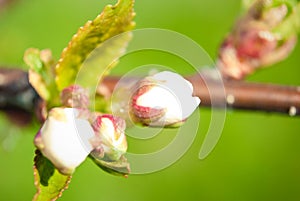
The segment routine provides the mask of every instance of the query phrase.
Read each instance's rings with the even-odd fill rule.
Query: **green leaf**
[[[71,176],[61,174],[53,165],[49,160],[42,155],[40,151],[36,150],[36,155],[34,161],[34,173],[35,185],[37,189],[37,193],[35,195],[33,199],[33,201],[52,201],[57,199],[61,196],[63,191],[67,188],[69,183],[71,179]]]
[[[92,100],[93,104],[94,104],[94,108],[91,108],[96,110],[94,111],[100,112],[104,114],[107,114],[112,113],[111,108],[111,104],[110,106],[111,101],[110,99],[100,95],[96,94],[94,98],[94,100]]]
[[[291,11],[288,16],[274,31],[275,32],[279,33],[285,39],[297,34],[298,33],[300,33],[300,3],[293,5]]]
[[[41,98],[48,102],[52,102],[50,104],[56,101],[55,97],[57,97],[58,92],[56,86],[54,74],[54,60],[53,60],[51,51],[46,49],[47,50],[39,50],[34,48],[30,48],[28,49],[27,49],[24,55],[24,60],[26,64],[30,67],[29,74],[29,81],[30,83],[35,89]]]
[[[113,175],[127,177],[130,172],[130,166],[125,156],[123,156],[117,161],[109,161],[96,158],[91,155],[90,156],[90,157],[95,163],[98,166],[103,170]]]
[[[134,0],[119,0],[117,4],[113,6],[109,5],[104,8],[103,12],[92,21],[88,21],[84,26],[79,29],[67,46],[63,51],[58,63],[56,66],[56,83],[60,91],[66,87],[74,83],[77,75],[80,69],[82,64],[88,57],[91,52],[101,44],[108,39],[112,38],[112,37],[130,30],[134,27],[133,19],[135,15],[133,9]],[[130,37],[127,36],[127,39],[123,40],[123,42],[117,42],[114,44],[120,44],[113,47],[107,45],[107,48],[110,48],[109,51],[103,51],[107,53],[124,51],[123,50],[127,44]],[[97,74],[103,76],[107,70],[106,65],[105,68],[101,67],[96,67]],[[105,57],[107,54],[103,53],[101,57]],[[109,61],[110,68],[113,64]],[[112,62],[115,63],[116,61]]]
[[[273,23],[277,21],[274,27],[269,27],[274,34],[276,34],[277,38],[283,43],[288,40],[292,37],[295,37],[296,34],[300,32],[300,4],[299,0],[244,0],[244,5],[249,9],[250,5],[252,6],[251,10],[247,10],[251,17],[256,13],[255,15],[262,15],[268,14],[270,18],[270,13],[272,13],[274,21]],[[282,16],[282,20],[280,15],[283,15],[282,5],[287,9],[285,16]]]
[[[92,94],[93,95],[97,87],[97,85],[109,72],[117,63],[119,58],[124,53],[129,42],[131,38],[131,32],[127,32],[116,36],[107,40],[92,51],[92,52],[82,64],[80,69],[76,76],[75,83],[79,85],[89,89]]]

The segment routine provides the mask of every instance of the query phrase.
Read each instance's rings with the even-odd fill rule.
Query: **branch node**
[[[289,110],[289,114],[291,117],[296,116],[297,112],[297,108],[295,106],[291,106]]]
[[[226,98],[226,101],[228,105],[233,105],[235,101],[235,96],[231,94],[228,94]]]

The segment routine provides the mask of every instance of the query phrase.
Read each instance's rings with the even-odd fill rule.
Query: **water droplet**
[[[231,105],[234,104],[235,100],[235,99],[234,95],[230,94],[228,94],[226,98],[226,100],[227,104]]]
[[[291,116],[295,116],[297,113],[297,108],[295,106],[291,106],[289,110],[289,115]]]

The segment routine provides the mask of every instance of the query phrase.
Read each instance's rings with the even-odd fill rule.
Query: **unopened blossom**
[[[131,111],[133,118],[135,122],[140,122],[146,125],[163,127],[164,126],[175,126],[183,123],[194,111],[198,106],[200,102],[199,98],[193,96],[193,87],[191,83],[178,74],[168,71],[164,71],[145,78],[138,83],[135,89],[136,90],[133,95],[131,101]]]
[[[286,58],[292,51],[297,41],[297,37],[296,36],[299,24],[297,14],[299,11],[295,5],[289,12],[289,4],[283,1],[279,2],[272,0],[255,0],[245,15],[238,21],[233,29],[225,39],[220,48],[217,64],[220,71],[225,78],[242,79],[246,76],[254,72],[258,69],[264,67],[269,66]]]
[[[72,174],[76,167],[80,165],[86,158],[89,154],[93,148],[90,142],[95,135],[92,127],[88,121],[80,117],[80,110],[72,108],[54,108],[50,110],[47,118],[42,127],[35,138],[34,143],[37,148],[41,151],[44,156],[48,158],[59,171],[64,174]]]
[[[88,107],[89,103],[89,95],[87,90],[82,87],[78,85],[71,85],[63,90],[61,93],[61,101],[63,105],[67,107],[78,108],[84,109]]]
[[[93,146],[96,147],[93,151],[92,154],[95,158],[107,160],[115,160],[113,161],[119,160],[122,155],[127,152],[127,144],[125,132],[126,124],[124,120],[118,117],[108,114],[104,114],[106,115],[101,115],[97,116],[93,124],[93,127],[97,137],[93,140]]]

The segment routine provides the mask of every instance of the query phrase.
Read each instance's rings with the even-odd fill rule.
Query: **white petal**
[[[198,97],[194,97],[192,96],[193,92],[193,87],[191,83],[185,79],[180,75],[172,72],[164,71],[153,76],[155,79],[160,80],[162,84],[176,96],[180,105],[182,113],[182,118],[185,119],[191,115],[192,113],[200,103],[200,99]]]
[[[108,141],[110,142],[108,143],[113,143],[115,140],[115,128],[113,122],[108,118],[102,118],[101,121],[101,127],[100,131],[103,136]]]
[[[65,120],[63,121],[55,116],[50,116],[45,122],[41,130],[41,136],[44,147],[41,151],[61,172],[66,173],[72,173],[76,167],[82,163],[88,155],[92,149],[92,147],[88,141],[94,136],[94,132],[91,126],[87,120],[78,118],[78,110],[71,108],[53,108],[61,115],[65,115]]]
[[[164,124],[175,123],[183,120],[190,116],[200,103],[200,98],[192,96],[193,92],[193,88],[192,84],[181,76],[175,73],[164,71],[153,76],[153,79],[157,81],[157,86],[152,88],[144,94],[139,97],[137,101],[137,105],[154,108],[163,108],[167,109],[165,116],[159,120],[159,124]]]

